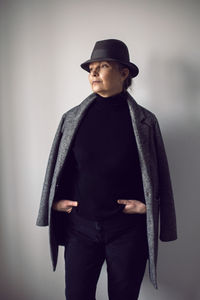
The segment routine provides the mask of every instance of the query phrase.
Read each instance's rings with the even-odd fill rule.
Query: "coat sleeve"
[[[159,184],[160,209],[160,241],[172,241],[177,239],[177,232],[176,217],[174,200],[172,187],[169,169],[165,148],[161,132],[157,118],[154,125],[155,133],[155,141],[157,153],[158,162]]]
[[[61,138],[62,136],[63,130],[63,126],[65,119],[66,112],[62,117],[56,132],[51,148],[48,160],[45,177],[44,180],[40,204],[38,215],[36,223],[37,226],[48,226],[48,217],[49,201],[49,197],[51,185],[55,167],[58,152]]]

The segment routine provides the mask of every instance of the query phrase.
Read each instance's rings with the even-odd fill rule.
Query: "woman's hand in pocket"
[[[124,213],[133,214],[139,213],[140,214],[145,214],[146,212],[146,205],[142,202],[138,200],[131,200],[123,199],[119,199],[116,201],[120,204],[125,204],[125,206],[123,210]]]
[[[64,200],[61,200],[54,202],[52,207],[53,209],[58,211],[70,213],[72,209],[73,206],[78,206],[78,202],[76,201],[68,200],[62,199]]]

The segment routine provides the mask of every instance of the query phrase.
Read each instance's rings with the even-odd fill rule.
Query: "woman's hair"
[[[128,77],[124,80],[123,87],[124,90],[127,90],[132,84],[132,78],[130,74],[130,71]],[[119,69],[120,71],[124,69],[125,68],[126,68],[128,67],[120,63],[118,63]]]

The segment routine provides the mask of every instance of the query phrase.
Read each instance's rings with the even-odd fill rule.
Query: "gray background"
[[[155,290],[149,281],[147,269],[141,291],[139,300],[200,300],[199,283],[200,244],[199,239],[199,215],[200,203],[199,194],[200,140],[199,127],[200,123],[199,82],[200,77],[199,24],[200,2],[183,0],[153,1],[135,0],[67,1],[10,1],[0,1],[0,26],[1,128],[1,169],[0,235],[1,245],[0,261],[1,265],[1,280],[0,299],[41,300],[64,300],[64,270],[63,247],[60,247],[60,254],[56,273],[52,272],[49,253],[47,228],[35,226],[44,175],[51,143],[61,116],[64,112],[82,101],[91,92],[86,73],[78,66],[89,57],[96,40],[111,38],[121,38],[129,47],[131,58],[140,68],[140,74],[135,79],[131,93],[138,103],[153,111],[158,117],[165,142],[172,178],[177,214],[179,240],[175,242],[159,244],[158,280],[159,290]],[[106,267],[104,263],[97,287],[97,300],[107,300],[107,282]]]

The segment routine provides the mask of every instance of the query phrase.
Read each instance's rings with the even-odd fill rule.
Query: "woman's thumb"
[[[71,201],[69,199],[67,205],[72,206],[78,206],[78,202],[76,201]]]
[[[120,204],[127,204],[127,200],[123,199],[119,199],[116,201]]]

